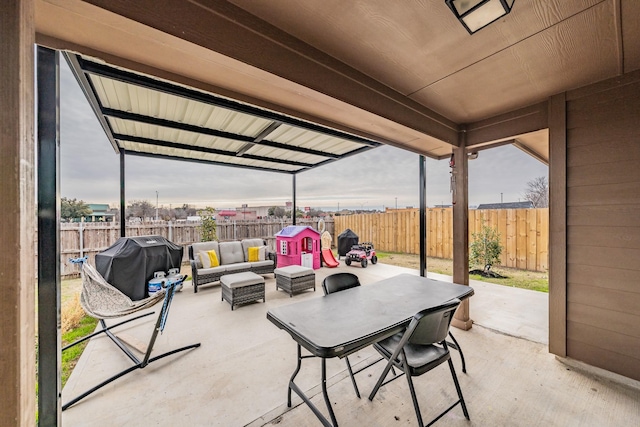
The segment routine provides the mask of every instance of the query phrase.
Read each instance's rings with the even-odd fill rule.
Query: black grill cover
[[[183,254],[183,247],[177,245],[160,236],[137,236],[135,237],[121,237],[112,246],[100,253],[96,254],[95,259],[96,268],[106,281],[118,289],[134,301],[140,300],[148,297],[148,281],[153,278],[154,272],[159,271],[167,272],[171,268],[180,268]]]
[[[359,243],[359,238],[351,229],[345,229],[338,237],[338,256],[344,256],[351,250],[351,246]]]

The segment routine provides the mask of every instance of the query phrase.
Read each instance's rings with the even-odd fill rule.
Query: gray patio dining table
[[[436,307],[455,298],[462,300],[472,296],[474,292],[472,287],[445,282],[408,274],[402,274],[373,283],[356,287],[329,295],[275,308],[268,311],[267,318],[278,327],[288,332],[297,344],[297,366],[291,377],[288,387],[288,407],[291,407],[291,389],[298,394],[325,426],[338,426],[337,421],[329,400],[326,385],[326,358],[344,357],[403,330],[409,323],[414,314],[424,309]],[[316,356],[322,359],[322,392],[332,422],[330,422],[310,400],[294,381],[301,368],[302,359]],[[302,355],[301,347],[307,349],[312,355]]]

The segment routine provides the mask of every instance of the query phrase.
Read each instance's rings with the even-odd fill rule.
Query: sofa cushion
[[[248,262],[256,262],[262,260],[259,258],[260,254],[260,248],[258,247],[249,247],[248,250]]]
[[[263,261],[251,262],[250,264],[252,269],[255,269],[259,267],[268,267],[273,266],[274,262],[271,260],[261,260]]]
[[[243,239],[241,242],[242,248],[243,250],[244,260],[246,263],[249,259],[248,254],[248,249],[251,247],[257,247],[264,246],[264,239],[255,238],[253,239]]]
[[[193,256],[197,259],[199,252],[203,251],[206,252],[210,250],[215,250],[219,261],[221,259],[220,254],[219,247],[219,243],[216,241],[208,241],[206,242],[198,242],[192,244]]]
[[[265,246],[260,246],[259,249],[259,253],[258,257],[259,261],[267,260],[267,250],[266,252],[267,247]]]
[[[217,254],[215,250],[206,251],[209,258],[211,267],[216,267],[220,265],[220,263]]]
[[[198,275],[218,274],[219,275],[223,274],[227,271],[226,266],[220,266],[216,267],[199,269],[198,271]]]
[[[243,253],[243,249],[240,241],[232,241],[230,242],[221,242],[219,245],[219,250],[221,265],[226,265],[245,262],[245,256]]]
[[[197,255],[203,268],[207,269],[212,267],[211,265],[211,261],[207,251],[199,251]]]
[[[232,264],[224,265],[225,268],[228,273],[238,272],[245,271],[249,271],[253,263],[243,262],[239,262],[241,263],[236,263]]]

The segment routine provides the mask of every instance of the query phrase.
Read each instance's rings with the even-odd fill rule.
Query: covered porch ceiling
[[[442,0],[431,0],[397,3],[384,0],[341,1],[337,0],[211,1],[207,0],[129,1],[119,0],[36,0],[37,43],[82,54],[119,67],[350,134],[367,140],[393,145],[435,158],[449,156],[452,146],[459,146],[461,133],[486,128],[485,123],[502,128],[468,140],[469,149],[510,142],[548,162],[548,139],[546,135],[546,100],[552,95],[626,73],[640,68],[640,2],[633,0],[516,0],[512,13],[475,34],[469,36]],[[303,164],[313,162],[308,159],[295,159]]]

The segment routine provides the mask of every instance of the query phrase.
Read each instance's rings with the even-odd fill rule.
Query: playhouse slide
[[[322,249],[322,250],[321,254],[324,265],[330,268],[334,268],[338,266],[340,264],[339,263],[335,258],[332,251],[329,249]]]

